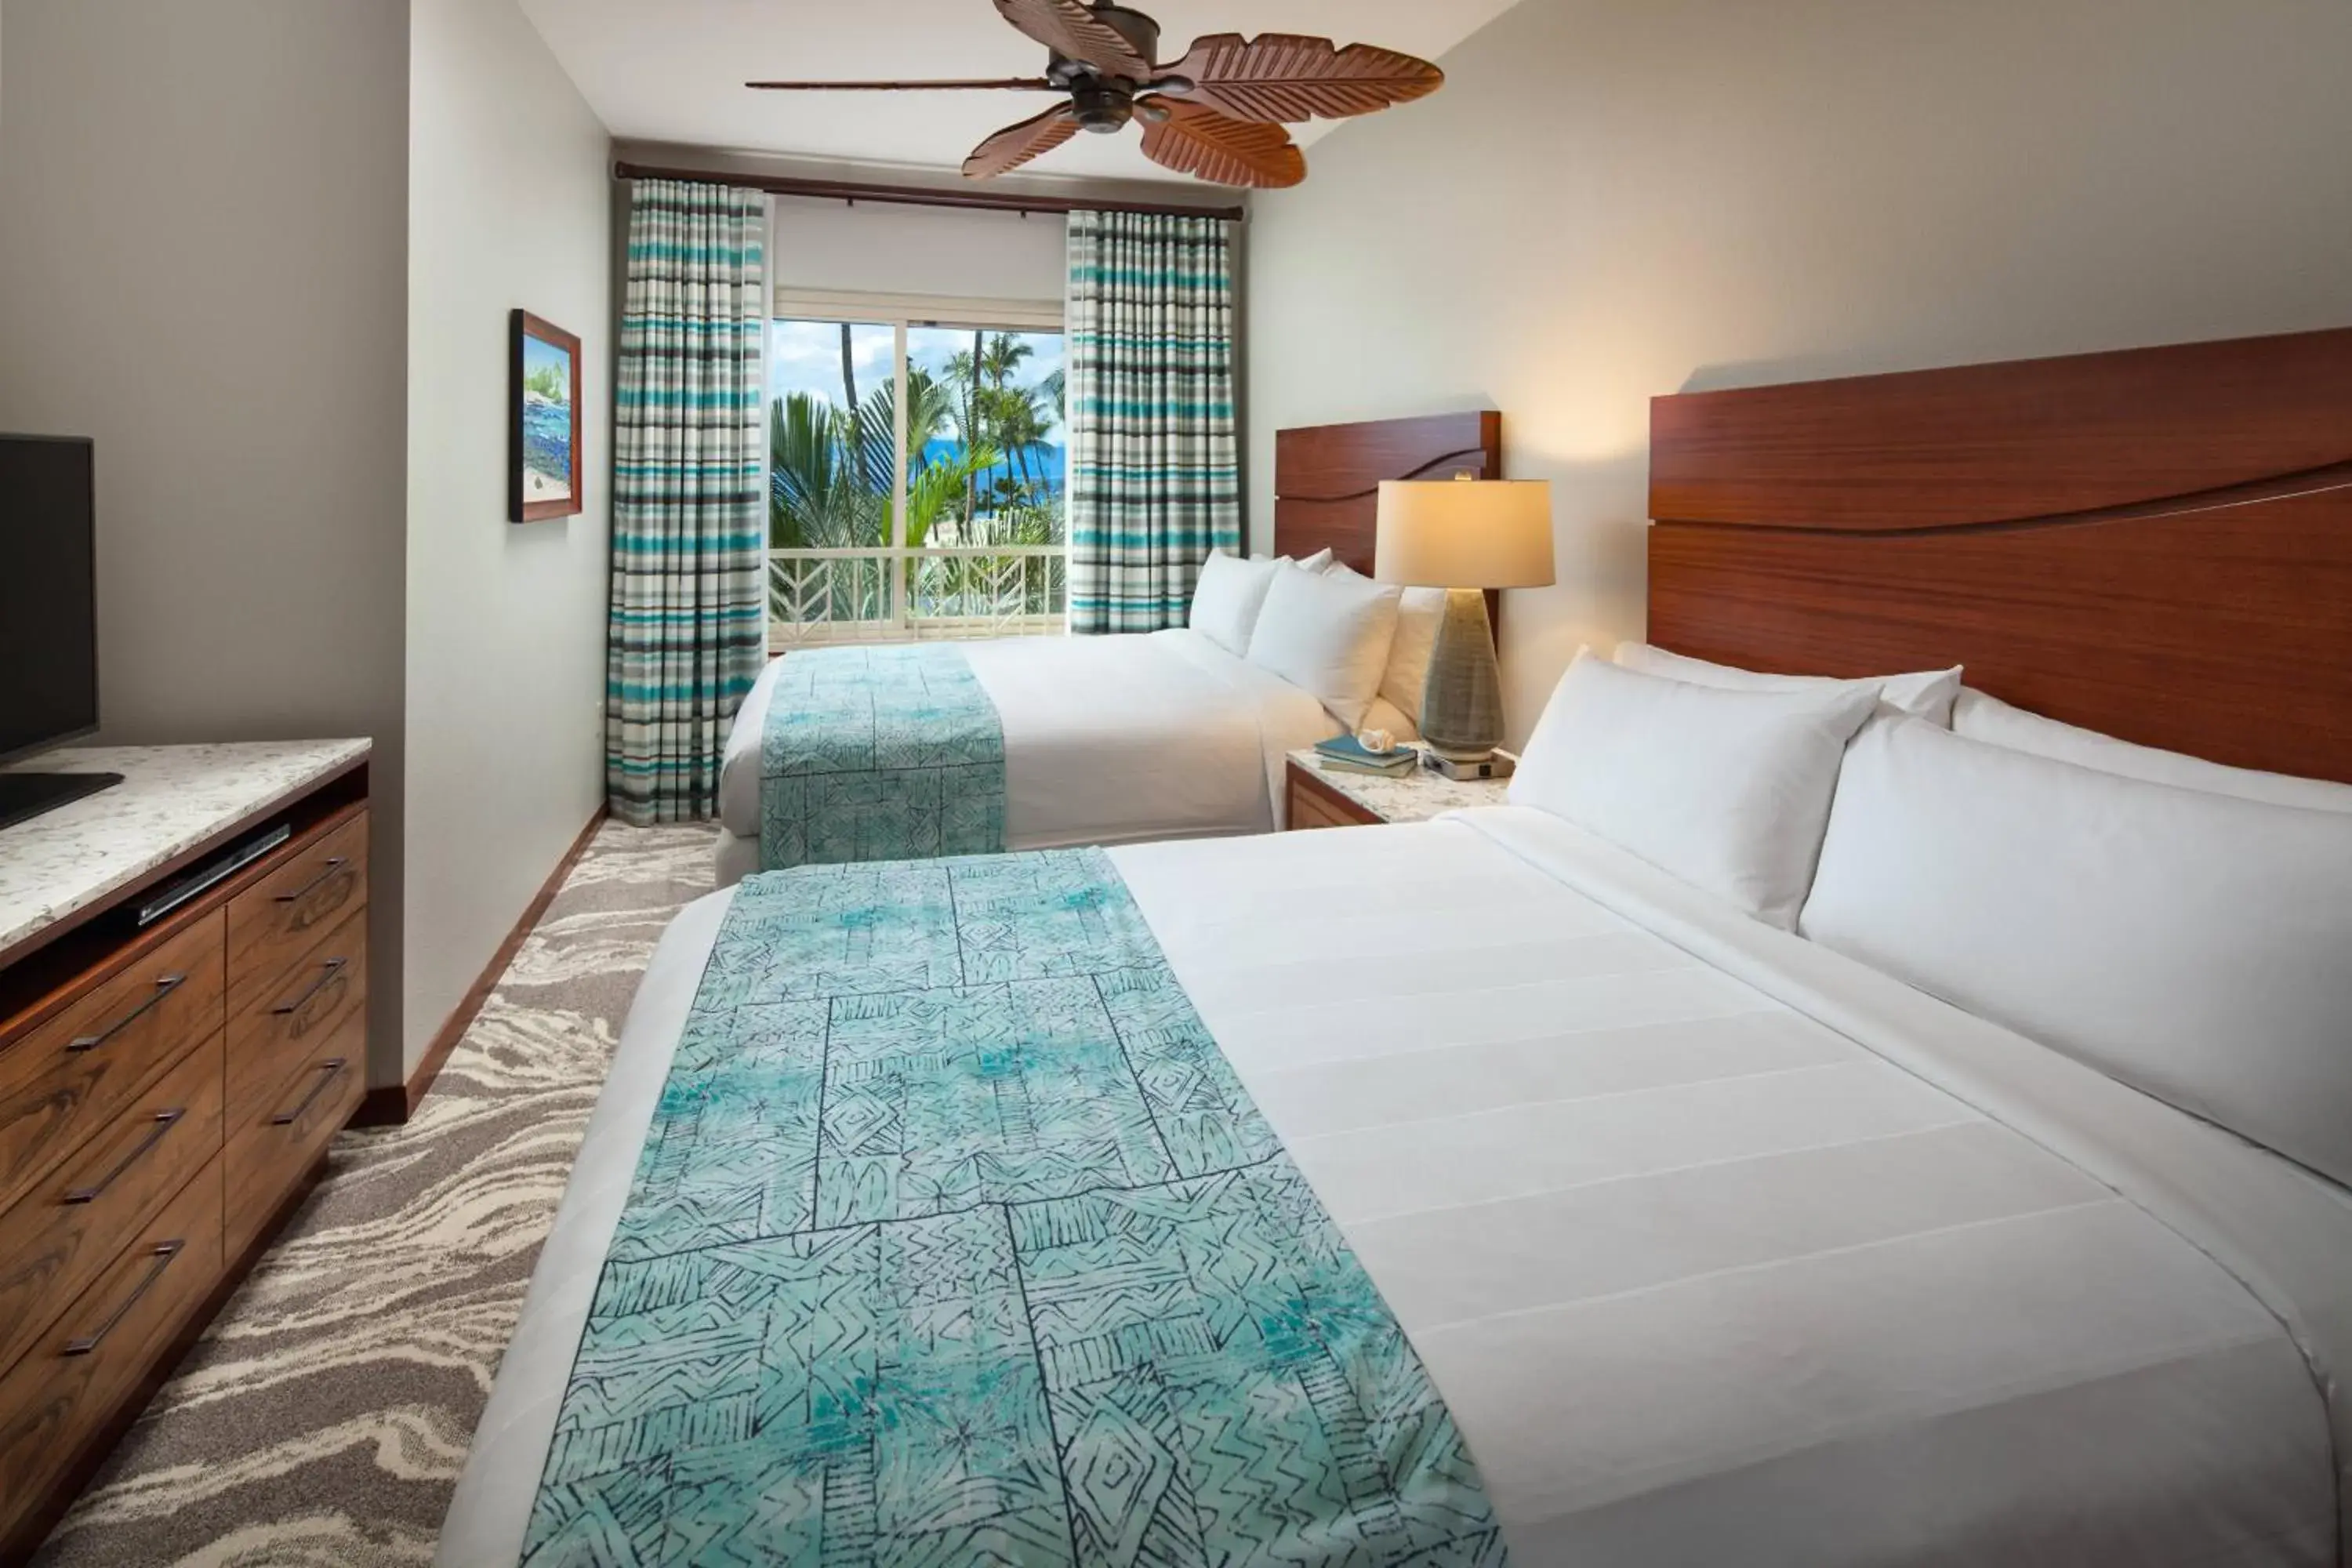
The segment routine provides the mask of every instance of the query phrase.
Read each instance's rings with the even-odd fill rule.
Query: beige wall
[[[1489,405],[1503,409],[1511,473],[1555,481],[1561,586],[1509,595],[1502,635],[1512,731],[1522,736],[1580,640],[1604,645],[1643,630],[1647,399],[1675,391],[2352,323],[2352,6],[2336,0],[1526,0],[1446,58],[1449,85],[1429,101],[1345,127],[1311,150],[1308,183],[1255,203],[1249,285],[1249,414],[1255,453],[1283,426]],[[1271,461],[1252,465],[1253,521],[1262,548],[1270,535]]]
[[[0,427],[96,437],[103,740],[130,742],[368,734],[376,742],[373,1049],[379,1068],[400,1039],[406,162],[408,13],[404,0],[4,0],[6,46],[0,120]]]
[[[772,276],[781,288],[1024,300],[1060,300],[1066,274],[1066,225],[1059,216],[876,205],[794,198],[778,198]]]
[[[410,1070],[602,799],[611,412],[609,138],[513,0],[414,0],[410,131],[406,624],[408,841],[404,1070]],[[510,525],[506,488],[509,312],[520,306],[582,337],[583,512],[575,517]]]

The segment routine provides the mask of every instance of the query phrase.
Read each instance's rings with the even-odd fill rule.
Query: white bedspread
[[[1552,817],[1506,808],[1423,825],[1123,848],[1112,853],[1198,1009],[1411,1335],[1476,1455],[1519,1563],[2344,1563],[2338,1533],[2343,1416],[2328,1402],[2352,1344],[2352,1200],[2283,1161],[1799,939],[1738,917]],[[447,1522],[442,1563],[512,1563],[588,1302],[677,1036],[729,894],[681,916],[649,969]]]
[[[1007,847],[1021,849],[1269,831],[1277,826],[1286,752],[1340,732],[1341,727],[1310,694],[1183,627],[1142,636],[1022,637],[959,645],[1000,716],[1005,752]],[[724,753],[719,795],[721,822],[739,839],[755,842],[759,834],[761,742],[780,661],[770,661],[740,711]]]

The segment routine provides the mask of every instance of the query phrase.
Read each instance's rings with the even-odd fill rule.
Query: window
[[[1059,305],[780,293],[768,341],[770,449],[770,645],[780,648],[827,641],[974,637],[1064,630],[1066,625],[1066,446],[1063,415],[1063,340]]]

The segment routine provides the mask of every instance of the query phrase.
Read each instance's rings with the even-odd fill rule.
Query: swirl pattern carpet
[[[35,1559],[38,1568],[161,1564],[313,1564],[349,1568],[426,1563],[640,974],[658,935],[680,907],[711,889],[715,832],[701,826],[642,829],[606,825],[582,858],[406,1126],[346,1131],[334,1143],[330,1172]]]

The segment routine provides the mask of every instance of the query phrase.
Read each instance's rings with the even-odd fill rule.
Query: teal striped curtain
[[[1126,213],[1076,213],[1069,220],[1066,415],[1069,432],[1070,620],[1077,632],[1143,632],[1183,623],[1201,564],[1213,550],[1240,551],[1241,519],[1233,384],[1233,288],[1228,226],[1220,219]]]
[[[614,815],[635,825],[713,816],[726,731],[764,659],[763,378],[765,200],[757,191],[652,179],[633,184],[625,305],[618,361],[606,711],[608,796]]]

